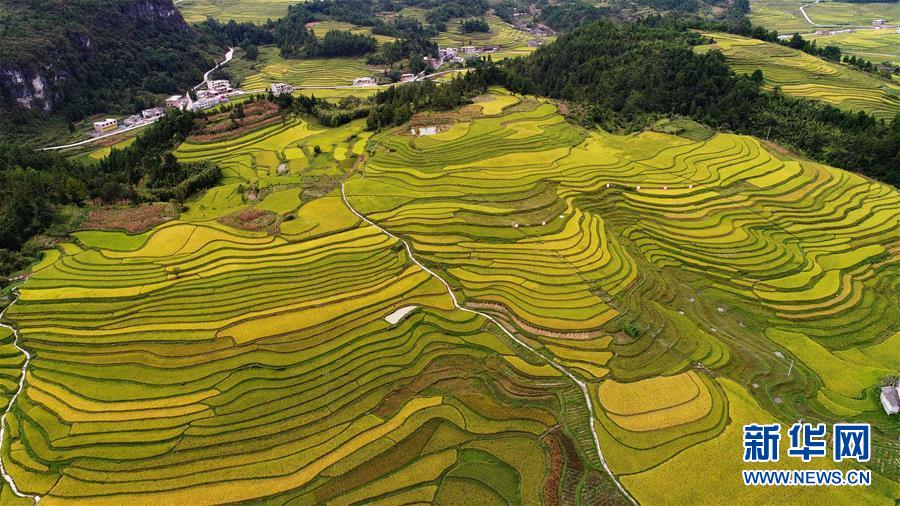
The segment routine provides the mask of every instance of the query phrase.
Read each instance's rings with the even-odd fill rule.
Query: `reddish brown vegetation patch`
[[[562,449],[557,439],[556,431],[552,431],[544,441],[547,445],[550,463],[549,468],[549,473],[544,483],[543,491],[544,499],[544,503],[548,506],[557,506],[559,502],[558,490],[564,464]]]
[[[153,203],[127,207],[117,206],[102,207],[91,210],[87,218],[82,224],[82,228],[87,229],[116,230],[123,230],[133,234],[145,231],[157,225],[173,219],[177,216],[177,209],[173,203]]]
[[[242,210],[219,218],[217,221],[228,226],[242,230],[253,231],[265,231],[272,235],[278,235],[281,218],[272,212],[251,208],[247,208]]]
[[[584,465],[571,439],[561,432],[559,434],[559,441],[566,464],[564,468],[559,489],[560,501],[563,504],[577,504],[578,486],[581,481],[584,470]]]
[[[281,118],[277,104],[264,100],[260,100],[236,105],[231,109],[196,120],[194,131],[190,137],[191,141],[200,142],[214,141],[238,136],[250,130],[279,122]],[[235,117],[235,111],[239,108],[243,110],[243,117]]]

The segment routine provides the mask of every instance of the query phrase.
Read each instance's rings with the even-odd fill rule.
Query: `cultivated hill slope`
[[[900,85],[874,75],[816,57],[795,49],[763,41],[725,33],[711,33],[707,35],[715,40],[714,45],[700,46],[699,50],[717,49],[723,52],[730,66],[737,72],[750,74],[757,69],[761,70],[767,85],[779,86],[783,92],[789,95],[820,100],[847,111],[863,111],[878,118],[892,120],[900,111]]]
[[[775,154],[751,137],[727,134],[680,137],[650,132],[624,137],[591,132],[567,123],[552,103],[497,91],[458,111],[415,118],[440,133],[414,138],[405,128],[364,137],[360,122],[326,131],[295,119],[226,142],[185,144],[178,157],[215,160],[227,173],[227,181],[189,204],[181,218],[138,235],[106,231],[80,232],[74,241],[49,252],[6,314],[32,358],[26,367],[25,386],[8,416],[2,463],[21,491],[42,496],[42,503],[221,502],[267,498],[278,503],[626,503],[615,481],[640,502],[713,503],[742,494],[740,428],[745,423],[848,420],[873,423],[875,480],[871,487],[759,487],[751,493],[757,502],[892,503],[900,494],[895,420],[883,415],[875,390],[882,376],[900,372],[884,351],[896,348],[899,194],[895,189],[828,166]],[[8,399],[24,355],[5,342]],[[257,200],[248,200],[242,183],[258,186]],[[813,467],[840,466],[829,459],[815,460]]]

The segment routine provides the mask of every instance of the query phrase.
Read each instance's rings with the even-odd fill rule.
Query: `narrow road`
[[[65,149],[79,146],[95,142],[102,139],[115,136],[130,131],[148,126],[158,120],[158,118],[154,118],[138,125],[121,129],[105,134],[74,143],[40,148],[40,151],[57,150]]]
[[[3,318],[10,307],[18,301],[19,295],[17,294],[16,299],[0,313],[0,327],[7,328],[13,332],[13,346],[24,354],[25,360],[21,368],[21,374],[16,391],[11,397],[5,410],[0,418],[0,448],[2,448],[3,443],[6,433],[6,418],[13,406],[16,400],[24,388],[27,369],[32,357],[26,350],[19,345],[19,340],[20,336],[17,330],[13,327],[2,323]],[[12,477],[7,473],[2,460],[3,456],[0,450],[0,473],[14,494],[19,497],[26,498],[32,498],[36,505],[40,499],[40,496],[31,496],[20,491],[17,487]]]
[[[805,18],[808,23],[814,26],[825,26],[813,22],[808,15],[805,10],[805,8],[819,3],[820,0],[815,0],[814,2],[801,6],[799,9],[801,13]]]
[[[388,236],[397,240],[403,244],[411,260],[424,271],[441,282],[445,286],[454,306],[461,311],[475,314],[485,318],[493,323],[511,339],[572,380],[581,389],[589,414],[589,424],[594,443],[595,449],[606,472],[620,491],[630,502],[636,506],[637,502],[630,495],[611,471],[602,452],[595,426],[593,404],[586,384],[565,368],[547,357],[539,353],[533,348],[512,334],[491,315],[467,308],[460,305],[450,285],[441,277],[421,263],[414,255],[408,242],[394,235],[370,220],[356,210],[349,202],[346,196],[344,182],[341,183],[342,199],[349,210],[366,223],[376,228]]]
[[[234,52],[234,48],[230,47],[228,51],[225,54],[225,59],[221,62],[217,63],[214,67],[206,72],[203,77],[203,81],[197,85],[193,87],[193,90],[196,90],[208,83],[210,75],[221,67],[230,62],[233,57]]]

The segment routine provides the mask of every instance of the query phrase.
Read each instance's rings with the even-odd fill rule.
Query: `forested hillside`
[[[1,128],[5,130],[18,121],[35,115],[61,114],[71,121],[98,112],[132,113],[137,109],[155,104],[159,95],[181,91],[202,79],[202,73],[213,65],[213,57],[223,50],[187,25],[170,0],[0,0],[3,20],[0,24],[0,97],[3,107]]]

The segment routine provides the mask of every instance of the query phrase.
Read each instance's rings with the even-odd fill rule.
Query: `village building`
[[[550,36],[556,34],[553,30],[545,25],[537,24],[527,31],[531,34],[540,37],[545,37]]]
[[[882,387],[880,396],[882,405],[886,413],[889,415],[900,413],[900,384],[891,385]]]
[[[886,21],[885,19],[876,19],[871,22],[873,27],[880,27],[884,25],[885,25]]]
[[[94,122],[93,127],[97,134],[101,134],[109,132],[118,129],[118,123],[116,119],[110,118],[106,118],[106,119]]]
[[[185,106],[187,101],[184,96],[180,95],[173,95],[166,99],[165,104],[166,108],[176,108],[181,109]]]
[[[212,92],[217,94],[221,94],[228,93],[231,89],[230,81],[226,80],[208,80],[207,83],[208,90]]]
[[[371,77],[358,77],[353,80],[353,86],[374,86],[377,84],[375,78]]]
[[[294,90],[294,86],[290,84],[284,83],[272,83],[270,87],[271,92],[276,96],[284,94],[291,94]]]
[[[433,69],[438,67],[439,65],[439,60],[436,59],[431,57],[423,57],[423,63],[427,66],[425,67],[431,68]]]
[[[142,115],[136,114],[128,117],[123,120],[124,126],[129,127],[136,125],[143,121]]]
[[[153,108],[146,109],[141,111],[141,116],[145,119],[153,119],[162,116],[164,112],[163,112],[162,108],[157,107]]]
[[[791,39],[792,37],[792,35],[784,34],[782,34],[777,36],[777,39],[781,41],[786,41]]]
[[[212,90],[205,90],[201,89],[196,92],[197,99],[211,99],[216,97],[220,94]]]
[[[401,75],[400,83],[401,82],[407,82],[414,81],[415,79],[415,74],[410,73],[406,73]]]
[[[189,108],[192,110],[198,110],[207,109],[215,106],[220,103],[220,98],[217,96],[202,98],[201,99],[198,95],[198,99],[190,103]]]

